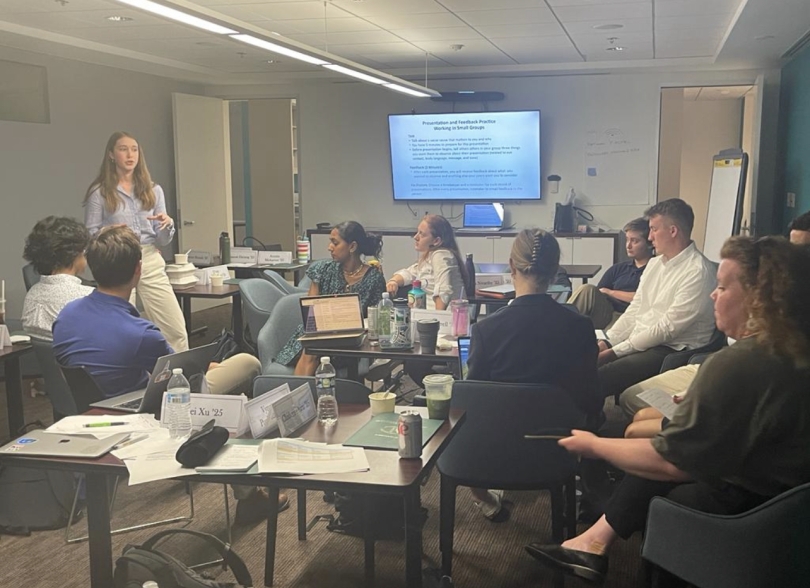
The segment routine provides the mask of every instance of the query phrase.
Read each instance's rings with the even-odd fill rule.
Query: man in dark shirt
[[[578,288],[569,300],[583,315],[590,317],[596,330],[608,328],[628,307],[638,287],[643,272],[653,252],[652,245],[648,239],[649,231],[649,222],[642,217],[628,223],[624,228],[626,239],[626,249],[629,260],[614,265],[607,270],[600,280],[597,286],[586,284]]]

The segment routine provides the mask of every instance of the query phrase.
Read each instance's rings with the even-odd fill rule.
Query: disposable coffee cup
[[[394,412],[396,395],[390,392],[377,392],[369,395],[369,398],[372,415]]]
[[[175,264],[180,265],[184,265],[188,263],[188,254],[184,253],[178,253],[174,255]]]
[[[417,321],[417,330],[419,337],[421,352],[425,354],[432,354],[436,352],[436,348],[437,340],[440,324],[437,319],[425,319]]]
[[[431,374],[423,377],[423,385],[425,389],[427,400],[428,415],[430,419],[444,420],[448,418],[450,409],[453,380],[452,376],[445,374]]]
[[[223,286],[224,282],[224,276],[220,274],[214,274],[210,276],[210,278],[211,286],[215,287],[219,287]]]

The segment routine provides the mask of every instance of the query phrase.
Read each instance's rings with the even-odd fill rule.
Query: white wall
[[[554,174],[562,175],[559,195],[549,195],[544,180],[542,201],[508,205],[507,214],[516,226],[552,226],[554,205],[571,185],[584,196],[586,205],[606,227],[617,228],[642,213],[648,203],[655,201],[657,166],[660,88],[674,86],[754,83],[758,72],[752,71],[584,75],[433,81],[430,86],[439,90],[496,90],[506,93],[505,101],[488,105],[490,110],[540,109],[542,113],[542,175]],[[440,212],[438,203],[414,205],[415,217],[405,204],[392,202],[387,130],[387,114],[415,111],[419,113],[450,111],[453,106],[422,99],[412,99],[365,83],[324,83],[259,86],[210,86],[205,93],[225,98],[278,97],[297,98],[299,113],[299,150],[303,226],[312,228],[317,222],[356,219],[368,226],[412,227],[425,211]],[[606,174],[620,170],[630,186],[644,186],[644,194],[628,193],[629,205],[601,205],[598,181],[587,177],[586,143],[588,130],[618,128],[629,134],[640,151],[631,165],[604,166]],[[457,105],[456,111],[480,111],[480,104]],[[460,213],[460,206],[444,206],[445,215]]]
[[[0,276],[6,280],[7,317],[20,317],[24,292],[21,270],[24,240],[37,220],[49,215],[65,215],[83,219],[81,203],[88,185],[98,172],[107,138],[115,130],[127,130],[138,139],[144,151],[153,179],[164,187],[169,209],[173,211],[175,192],[171,92],[201,93],[199,87],[162,78],[0,47],[0,58],[45,66],[47,70],[50,110],[50,124],[0,122],[0,177],[2,181],[0,192],[1,217],[0,226]]]

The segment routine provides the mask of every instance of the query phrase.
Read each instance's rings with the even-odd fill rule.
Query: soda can
[[[417,411],[405,411],[400,414],[398,421],[398,444],[399,448],[398,453],[401,458],[417,458],[421,457],[422,451],[422,419],[420,415]]]

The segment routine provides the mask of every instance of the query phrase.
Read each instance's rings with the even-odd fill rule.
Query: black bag
[[[218,345],[210,361],[219,363],[241,352],[239,345],[236,341],[233,332],[226,329],[223,329],[220,335],[211,342],[219,344]]]
[[[394,496],[335,492],[334,503],[338,516],[326,526],[329,531],[337,532],[359,537],[363,537],[363,511],[364,503],[368,506],[372,527],[371,531],[374,539],[398,540],[404,539],[404,507],[401,498]],[[427,518],[427,512],[426,508],[421,508],[420,526]]]
[[[199,431],[195,432],[178,448],[175,458],[185,468],[193,468],[201,466],[208,462],[227,442],[229,435],[228,431],[223,427],[214,425],[215,419],[206,422]]]
[[[594,217],[591,213],[583,209],[577,207],[572,204],[566,204],[556,203],[555,209],[554,228],[554,233],[573,233],[577,231],[577,216],[587,221],[593,221]]]
[[[67,525],[76,489],[76,478],[72,472],[57,471],[13,466],[0,466],[0,534],[29,535],[32,530],[53,530],[63,528]],[[44,428],[41,423],[32,423],[21,430],[18,436],[23,435],[29,427]]]
[[[252,579],[243,560],[214,535],[186,529],[168,529],[155,534],[140,546],[129,545],[125,547],[121,556],[116,560],[114,575],[114,588],[141,588],[145,581],[154,581],[162,588],[248,588],[253,586]],[[175,558],[155,548],[156,543],[164,538],[176,534],[187,534],[203,539],[208,545],[216,550],[230,569],[237,583],[213,581],[202,576]]]

